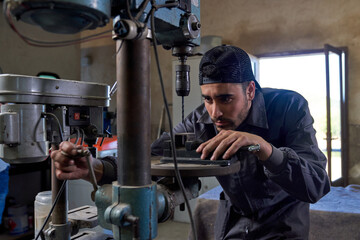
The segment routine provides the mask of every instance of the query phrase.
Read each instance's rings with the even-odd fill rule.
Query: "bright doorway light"
[[[314,119],[314,127],[317,132],[316,137],[320,148],[326,156],[326,130],[326,86],[325,57],[324,53],[318,53],[316,54],[294,55],[290,56],[272,57],[264,57],[259,59],[259,82],[261,87],[265,87],[294,90],[306,98],[309,104],[310,112]],[[339,153],[339,159],[332,159],[332,179],[334,180],[341,177],[341,158]]]

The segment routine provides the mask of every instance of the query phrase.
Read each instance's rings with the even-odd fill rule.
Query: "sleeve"
[[[107,157],[100,159],[103,165],[103,173],[102,177],[98,183],[99,185],[110,184],[117,179],[117,165],[116,158],[108,156],[109,157]]]
[[[269,178],[280,186],[287,192],[294,197],[302,201],[314,203],[330,191],[330,184],[326,170],[325,171],[327,160],[325,156],[318,147],[315,135],[316,132],[313,127],[313,119],[310,114],[307,101],[299,95],[288,102],[283,122],[282,133],[284,136],[284,146],[278,147],[273,147],[272,155],[263,163],[265,168],[265,173]]]

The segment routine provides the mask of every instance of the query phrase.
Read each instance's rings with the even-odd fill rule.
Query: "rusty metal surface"
[[[240,162],[236,162],[230,165],[222,167],[222,166],[211,165],[189,164],[178,164],[179,171],[182,177],[199,177],[220,176],[227,175],[238,172],[240,169]],[[151,162],[151,176],[175,176],[174,169],[174,163],[160,163],[160,157],[152,157]]]

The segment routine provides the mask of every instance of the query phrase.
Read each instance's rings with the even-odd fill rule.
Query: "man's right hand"
[[[83,179],[89,181],[90,177],[89,168],[87,162],[86,157],[79,157],[78,150],[86,149],[85,147],[73,144],[67,141],[63,141],[59,146],[59,150],[53,150],[51,153],[51,157],[54,162],[55,170],[56,177],[61,180],[69,179]],[[98,160],[90,156],[90,162],[93,166],[95,171],[96,178],[97,180],[101,179],[102,167],[102,163]]]

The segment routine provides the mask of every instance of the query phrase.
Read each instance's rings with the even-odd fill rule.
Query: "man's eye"
[[[212,103],[210,102],[212,101],[210,97],[204,97],[204,101],[208,103]]]
[[[232,100],[232,98],[228,96],[225,96],[221,98],[221,102],[226,103],[230,103]]]

